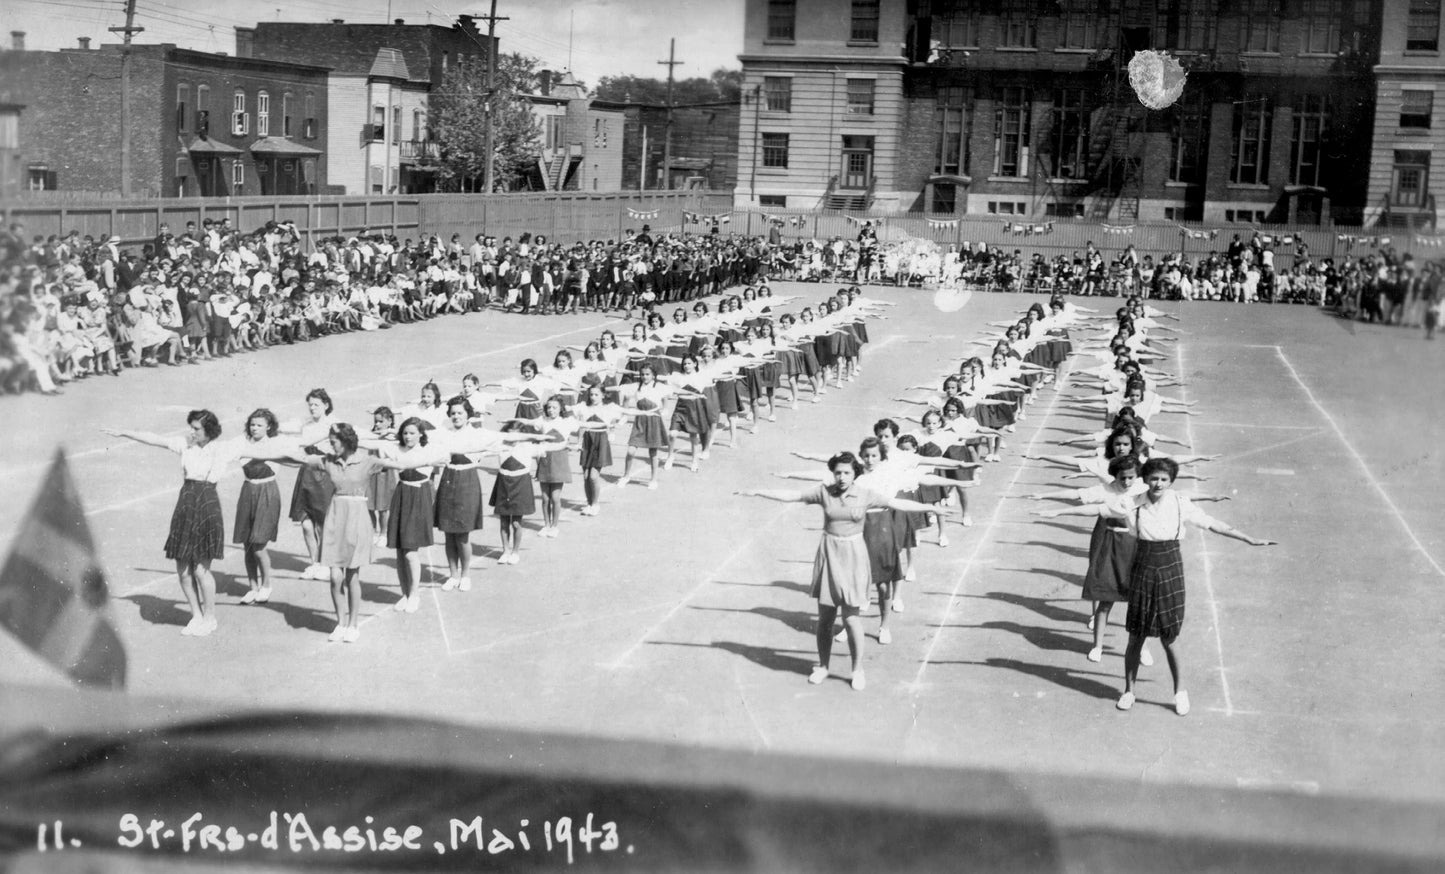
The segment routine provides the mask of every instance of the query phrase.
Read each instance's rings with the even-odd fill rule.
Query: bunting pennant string
[[[725,225],[731,223],[731,213],[721,213],[710,215],[705,215],[685,210],[683,212],[683,224],[706,224],[717,225],[721,224]]]
[[[940,220],[928,219],[927,223],[930,229],[935,230],[954,228],[960,224],[959,220]]]
[[[1387,236],[1346,234],[1337,234],[1337,241],[1346,244],[1347,250],[1357,244],[1377,248],[1391,245],[1391,238]]]
[[[802,215],[786,216],[773,215],[765,213],[758,213],[767,220],[770,225],[782,227],[803,227],[808,221],[807,217]]]
[[[1445,246],[1445,237],[1435,236],[1437,237],[1430,237],[1414,236],[1414,242],[1420,245],[1431,247]]]
[[[1030,224],[1003,222],[1002,227],[1003,232],[1018,235],[1035,235],[1052,234],[1055,224],[1051,221],[1041,224]]]
[[[884,224],[884,218],[878,217],[859,217],[845,214],[844,218],[848,221],[855,224],[862,224],[870,222],[875,226],[880,227]]]
[[[645,211],[632,208],[628,208],[627,212],[630,218],[641,220],[653,220],[658,218],[660,214],[660,210],[651,210]]]
[[[1213,229],[1208,231],[1198,230],[1193,230],[1181,225],[1178,226],[1181,234],[1190,239],[1204,239],[1215,240],[1219,232]]]
[[[1102,224],[1102,228],[1105,233],[1116,234],[1126,234],[1134,232],[1136,225],[1118,226],[1106,224]]]

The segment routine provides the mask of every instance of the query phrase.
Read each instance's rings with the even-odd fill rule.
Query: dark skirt
[[[430,478],[421,481],[416,485],[398,485],[393,493],[387,525],[387,548],[411,550],[433,545],[433,517],[435,497]]]
[[[876,511],[867,513],[863,533],[870,564],[870,578],[875,585],[893,582],[902,579],[903,573],[898,559],[899,545],[895,536],[891,511]]]
[[[368,509],[372,511],[385,511],[390,508],[394,491],[397,487],[398,476],[397,471],[382,469],[372,475],[368,495]]]
[[[436,490],[434,526],[445,533],[460,534],[482,529],[485,516],[481,496],[481,483],[478,471],[474,468],[458,469],[448,466],[443,471]]]
[[[973,411],[973,418],[978,422],[980,426],[997,430],[1016,423],[1016,412],[1012,406],[1001,404],[977,404]]]
[[[498,516],[523,516],[533,514],[536,509],[535,495],[531,476],[524,474],[504,475],[500,474],[496,477],[490,497],[490,504]]]
[[[839,357],[837,350],[841,345],[841,341],[837,341],[837,334],[826,334],[815,337],[813,342],[815,357],[820,367],[833,367],[837,362]]]
[[[1101,518],[1096,521],[1090,540],[1088,569],[1084,578],[1081,597],[1093,601],[1116,602],[1129,600],[1129,582],[1135,556],[1137,540],[1124,530],[1110,527],[1105,519]]]
[[[289,512],[289,519],[298,522],[308,518],[316,525],[323,525],[327,510],[335,493],[335,488],[327,473],[318,466],[305,465],[300,468],[293,491]]]
[[[750,399],[759,399],[765,396],[768,387],[764,365],[752,365],[743,369],[740,375],[743,388]]]
[[[660,415],[649,414],[634,417],[632,430],[628,443],[630,447],[653,449],[660,449],[668,446],[666,428]]]
[[[813,377],[820,371],[821,367],[817,356],[816,349],[813,343],[807,342],[798,345],[797,350],[801,357],[802,363],[802,373],[809,377]]]
[[[273,477],[263,482],[255,482],[248,479],[243,482],[238,500],[233,530],[233,542],[240,544],[266,544],[277,540],[280,515],[280,496],[278,487]]]
[[[860,319],[852,323],[852,332],[859,344],[867,344],[869,339],[865,320]]]
[[[1148,541],[1138,540],[1129,579],[1128,608],[1125,628],[1131,636],[1158,637],[1166,644],[1172,644],[1182,627],[1185,611],[1185,588],[1182,557],[1178,541]]]
[[[931,504],[936,504],[943,500],[946,493],[944,487],[930,484],[920,484],[916,491],[916,500],[922,503]],[[924,443],[919,446],[917,454],[922,457],[929,458],[943,457],[944,453],[933,443]]]
[[[224,546],[224,524],[222,511],[215,484],[196,480],[186,480],[182,485],[172,517],[164,548],[166,557],[186,565],[222,559]]]
[[[683,397],[677,400],[670,426],[671,430],[699,436],[709,434],[716,416],[710,417],[705,398]]]
[[[746,407],[740,394],[738,381],[734,379],[728,379],[715,382],[718,407],[721,414],[732,416],[743,412]]]
[[[802,353],[794,349],[779,348],[775,352],[778,359],[777,365],[780,377],[805,374],[804,357]]]
[[[716,385],[708,385],[702,390],[704,404],[705,420],[710,428],[718,421],[721,410],[718,391]]]
[[[596,469],[601,470],[611,465],[613,461],[609,435],[604,431],[582,431],[581,438],[580,465],[583,470]]]
[[[914,548],[918,546],[917,531],[924,530],[928,527],[928,513],[889,510],[893,525],[895,541],[900,549],[909,548]],[[899,492],[897,497],[909,500],[918,500],[917,491],[909,491],[905,490]]]
[[[538,459],[537,472],[537,481],[546,484],[562,484],[571,482],[572,478],[568,455],[569,451],[565,449],[548,451]]]

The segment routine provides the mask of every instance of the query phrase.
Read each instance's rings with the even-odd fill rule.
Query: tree
[[[674,81],[673,94],[674,105],[704,104],[739,100],[743,73],[719,68],[708,78],[696,77]],[[594,95],[595,99],[619,102],[648,104],[662,106],[667,104],[667,84],[665,79],[648,78],[633,76],[601,77]]]
[[[432,133],[439,144],[439,157],[426,162],[438,171],[439,189],[447,191],[477,191],[484,186],[486,167],[486,68],[482,63],[459,63],[448,71],[440,89],[432,94],[429,103],[429,121]],[[526,96],[535,91],[537,60],[515,53],[499,55],[494,96],[493,143],[495,181],[498,190],[509,190],[516,187],[536,153],[540,132]]]

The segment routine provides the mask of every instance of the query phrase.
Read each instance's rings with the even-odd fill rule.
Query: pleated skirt
[[[338,495],[333,498],[322,533],[320,564],[334,568],[361,568],[371,562],[373,535],[366,497]]]
[[[569,458],[569,450],[561,449],[547,452],[538,459],[537,470],[537,479],[539,483],[554,484],[564,484],[572,481],[572,473]]]
[[[1081,597],[1093,601],[1116,602],[1129,600],[1129,583],[1138,541],[1125,531],[1111,527],[1105,519],[1101,518],[1096,521],[1090,540],[1088,568],[1084,579]]]
[[[185,480],[182,485],[173,513],[164,547],[166,557],[187,565],[221,559],[224,551],[224,524],[222,510],[215,484],[196,480]]]
[[[863,534],[869,559],[870,579],[875,585],[893,582],[902,579],[903,574],[898,557],[899,545],[895,536],[891,511],[871,511],[866,514]]]
[[[1125,628],[1131,636],[1159,637],[1164,643],[1172,643],[1180,633],[1185,613],[1185,588],[1182,557],[1178,541],[1148,541],[1138,540],[1129,578],[1128,609]]]
[[[289,519],[299,522],[307,518],[319,526],[324,523],[335,489],[328,474],[318,466],[303,465],[298,472],[289,509]]]
[[[699,436],[709,434],[716,417],[710,415],[704,398],[683,397],[677,400],[670,425],[671,430]]]
[[[630,447],[653,449],[661,449],[667,446],[666,428],[661,415],[649,414],[634,417],[632,430],[628,443]]]
[[[398,485],[393,494],[387,524],[387,548],[410,550],[433,545],[433,516],[435,504],[435,494],[429,478],[415,485],[407,484]]]
[[[501,516],[523,516],[533,514],[536,510],[535,493],[531,476],[523,474],[516,475],[498,475],[495,480],[489,503],[494,509],[495,514]]]
[[[459,534],[482,529],[485,516],[482,500],[482,488],[478,471],[473,468],[457,469],[447,466],[443,471],[436,490],[434,518],[434,527],[446,533]]]
[[[604,469],[610,466],[613,460],[609,436],[605,431],[583,431],[581,437],[580,466],[585,471],[591,469]]]

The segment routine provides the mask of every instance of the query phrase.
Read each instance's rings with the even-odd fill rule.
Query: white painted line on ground
[[[1346,436],[1336,421],[1319,402],[1309,387],[1302,379],[1280,347],[1276,345],[1273,348],[1296,382],[1305,393],[1310,401],[1329,424],[1339,439],[1356,461],[1366,477],[1388,507],[1415,546],[1439,575],[1445,578],[1445,570],[1426,549],[1400,511],[1368,466],[1363,458]]]
[[[1233,717],[1234,711],[1223,654],[1221,624],[1217,600],[1212,583],[1212,567],[1203,529],[1198,529],[1197,534],[1200,541],[1206,595],[1211,615],[1218,662],[1218,670],[1225,707],[1225,717]],[[1183,353],[1184,343],[1176,345],[1176,359],[1179,373],[1186,373]],[[1196,445],[1192,424],[1192,417],[1186,417],[1186,436],[1191,447]],[[1180,385],[1181,400],[1187,401],[1187,387]]]
[[[1278,791],[1285,791],[1311,795],[1319,795],[1321,788],[1317,781],[1303,781],[1277,780],[1268,778],[1246,777],[1236,777],[1236,786],[1243,789]]]
[[[956,577],[945,610],[938,623],[914,679],[907,686],[911,695],[915,697],[922,688],[922,679],[937,643],[941,638],[949,617],[959,598],[959,593],[965,580],[975,564],[983,563],[977,558],[984,546],[990,544],[990,535],[1000,519],[1002,511],[1008,504],[1005,498],[1013,489],[1027,466],[1021,457],[1015,469],[1013,477],[1000,495],[988,524],[982,532],[973,551]],[[1061,394],[1055,390],[1051,395],[1049,404],[1035,431],[1022,455],[1031,453],[1034,445],[1046,429],[1046,424]],[[1067,368],[1062,378],[1067,379]]]
[[[1221,422],[1194,422],[1198,426],[1262,429],[1293,430],[1306,430],[1315,431],[1320,430],[1313,426],[1304,426],[1269,424]]]
[[[768,519],[756,529],[758,533],[743,542],[717,566],[713,572],[674,604],[672,608],[655,623],[643,632],[633,644],[613,661],[599,664],[599,666],[614,670],[622,668],[626,660],[652,635],[672,618],[685,605],[697,594],[715,581],[726,567],[740,555],[753,548],[755,541],[764,536],[775,537],[774,524],[792,509],[793,505],[789,504]]]
[[[1295,476],[1295,471],[1291,469],[1277,468],[1257,468],[1255,473],[1261,475],[1286,476]]]
[[[1226,456],[1228,461],[1236,462],[1248,457],[1265,453],[1310,439],[1324,433],[1323,428],[1313,430],[1309,433],[1280,442],[1263,446]]]

